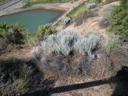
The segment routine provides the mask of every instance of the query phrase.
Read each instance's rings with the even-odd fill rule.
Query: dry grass
[[[128,57],[124,54],[120,52],[115,52],[113,53],[114,52],[110,53],[110,59],[112,60],[113,64],[116,64],[120,61],[125,61],[123,62],[128,61],[127,58]]]
[[[104,56],[102,56],[102,57],[97,59],[92,66],[89,73],[90,73],[91,76],[95,78],[103,78],[101,79],[108,77],[112,76],[111,75],[112,68],[111,61],[108,57]]]

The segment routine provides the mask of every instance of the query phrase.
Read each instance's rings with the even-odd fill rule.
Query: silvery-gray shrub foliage
[[[91,33],[86,36],[85,36],[80,33],[69,30],[62,30],[62,31],[55,34],[50,35],[47,39],[40,43],[42,44],[38,46],[33,48],[32,53],[34,54],[31,56],[34,56],[38,62],[39,67],[45,70],[49,70],[56,73],[57,75],[61,76],[61,74],[63,74],[67,76],[69,76],[65,74],[87,74],[87,72],[90,67],[90,61],[93,55],[92,52],[93,49],[95,49],[100,40],[100,35],[95,33]],[[71,56],[71,53],[75,53],[73,54]],[[77,58],[74,58],[75,57]]]
[[[77,52],[82,54],[82,55],[87,53],[90,57],[92,53],[93,48],[94,49],[95,49],[97,44],[99,43],[100,39],[100,35],[95,33],[91,33],[86,37],[83,35],[77,32],[76,32],[69,30],[62,30],[62,31],[55,34],[50,35],[46,40],[41,43],[41,45],[33,48],[32,53],[37,54],[37,55],[43,52],[47,52],[45,53],[50,54],[54,52],[59,53],[61,53],[66,56],[70,54],[72,52]]]
[[[91,33],[88,37],[84,38],[84,37],[78,40],[77,41],[74,46],[75,50],[80,53],[83,54],[88,53],[89,56],[92,56],[92,50],[95,49],[100,40],[100,35],[99,35],[95,33]]]

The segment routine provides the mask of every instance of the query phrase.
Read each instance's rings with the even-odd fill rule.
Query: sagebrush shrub
[[[33,48],[32,53],[32,57],[33,55],[38,62],[38,64],[42,71],[43,68],[44,70],[47,69],[54,72],[59,75],[64,74],[64,75],[69,74],[69,75],[74,74],[84,74],[84,76],[89,68],[90,62],[87,62],[91,59],[89,58],[93,58],[93,53],[92,51],[97,48],[97,46],[100,40],[100,35],[95,33],[91,33],[86,36],[83,35],[77,32],[76,32],[69,30],[62,30],[62,31],[55,34],[50,35],[46,40],[42,41],[41,45],[38,46]],[[75,61],[74,57],[78,55],[78,53],[80,58]]]
[[[42,45],[42,49],[46,51],[51,53],[54,52],[61,53],[65,55],[67,55],[72,51],[73,47],[74,44],[73,44],[75,40],[77,40],[79,38],[79,34],[75,33],[71,31],[63,31],[61,32],[60,32],[57,34],[50,35],[44,42],[43,40],[41,47]]]
[[[90,57],[92,54],[92,50],[95,49],[100,40],[100,35],[99,35],[95,33],[90,33],[92,34],[89,34],[88,38],[84,38],[80,39],[75,43],[75,47],[74,47],[76,51],[77,51],[82,54],[85,54],[87,52]]]
[[[41,46],[38,46],[36,50],[38,49],[42,49],[40,50],[50,53],[54,52],[61,53],[66,56],[70,54],[70,52],[74,51],[79,52],[82,54],[88,53],[88,55],[92,53],[90,52],[95,48],[97,44],[100,40],[100,35],[99,35],[95,33],[90,34],[88,37],[83,36],[79,33],[73,31],[69,31],[65,30],[63,31],[62,31],[56,34],[50,35],[46,40],[41,43]]]

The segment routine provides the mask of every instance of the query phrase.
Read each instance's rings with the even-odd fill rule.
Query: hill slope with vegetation
[[[0,62],[0,95],[3,96],[128,96],[128,83],[127,85],[128,77],[128,39],[128,28],[127,24],[128,18],[128,10],[126,10],[128,6],[128,0],[121,0],[120,3],[118,2],[109,3],[107,4],[100,0],[88,0],[87,2],[81,3],[76,7],[70,11],[61,19],[57,25],[43,25],[39,27],[36,33],[30,35],[27,29],[25,29],[23,25],[19,23],[13,24],[15,25],[4,23],[0,24]],[[24,52],[29,54],[26,59],[24,54],[24,56],[15,56],[16,51],[11,50],[6,53],[6,51],[10,46],[10,45],[20,53]],[[20,51],[21,48],[25,49],[24,45],[30,47],[25,51]],[[53,2],[54,0],[37,0],[43,2]],[[6,56],[10,54],[15,55],[11,57]],[[32,0],[33,2],[37,2],[36,0]],[[55,0],[56,2],[60,1],[60,0]],[[61,0],[65,2],[70,1]],[[18,48],[15,46],[20,46]],[[7,58],[2,58],[5,56]]]

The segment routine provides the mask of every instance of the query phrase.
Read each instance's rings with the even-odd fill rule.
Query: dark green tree
[[[121,8],[122,7],[126,7],[128,2],[128,0],[121,0],[120,3]]]

